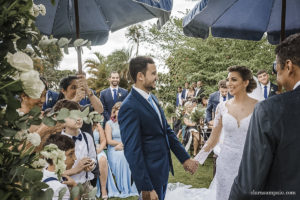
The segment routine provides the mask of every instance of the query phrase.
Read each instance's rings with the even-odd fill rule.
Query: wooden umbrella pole
[[[75,17],[76,29],[76,39],[79,39],[80,38],[80,34],[79,19],[78,2],[78,0],[74,0]],[[82,65],[81,52],[81,48],[80,45],[77,49],[78,65],[78,73],[81,74],[82,74]]]
[[[280,41],[283,41],[285,38],[285,30],[286,14],[286,0],[282,0],[282,5],[281,20],[281,30]]]

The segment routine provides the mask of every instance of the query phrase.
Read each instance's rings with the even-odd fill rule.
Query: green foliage
[[[85,62],[86,68],[88,68],[88,73],[92,75],[91,76],[88,80],[88,85],[97,92],[98,92],[110,86],[109,85],[108,78],[109,78],[110,72],[115,71],[119,73],[120,77],[120,87],[127,89],[131,88],[130,87],[130,82],[128,72],[129,74],[129,61],[131,57],[131,51],[126,49],[119,49],[121,50],[116,50],[106,57],[105,57],[101,54],[99,52],[95,52],[94,55],[95,55],[97,59],[87,59]]]
[[[192,112],[190,117],[192,121],[193,122],[199,124],[200,122],[200,120],[204,120],[205,118],[205,114],[206,108],[205,108],[200,104],[198,104],[198,106],[194,108]]]
[[[265,69],[271,73],[271,67],[275,58],[274,51],[274,47],[269,44],[265,37],[259,42],[217,38],[209,37],[205,40],[194,38],[184,36],[182,29],[182,19],[176,18],[171,18],[169,22],[164,25],[161,30],[158,30],[155,25],[147,28],[143,34],[145,35],[144,43],[152,47],[153,56],[159,60],[166,65],[162,67],[167,67],[169,73],[159,74],[159,86],[157,94],[162,102],[169,102],[175,105],[176,94],[178,85],[184,87],[184,82],[195,82],[200,80],[204,83],[205,95],[207,96],[211,93],[217,90],[217,82],[227,77],[227,67],[234,65],[244,65],[248,67],[255,73],[260,69]]]

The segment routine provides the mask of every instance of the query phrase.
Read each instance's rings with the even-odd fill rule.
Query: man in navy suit
[[[127,90],[120,87],[119,86],[120,79],[119,74],[118,72],[114,72],[114,71],[110,73],[109,81],[110,83],[110,87],[100,92],[100,99],[103,105],[104,111],[103,110],[104,120],[104,126],[106,121],[109,121],[111,113],[112,108],[114,105],[116,103],[124,100],[128,94],[128,92]]]
[[[269,81],[269,74],[264,70],[259,70],[257,73],[257,77],[260,84],[258,85],[261,87],[264,97],[264,99],[266,99],[271,96],[276,95],[276,93],[278,90],[278,86]]]
[[[155,89],[156,85],[157,75],[156,67],[152,58],[148,57],[140,56],[131,60],[129,67],[130,74],[135,84],[130,93],[124,101],[120,109],[118,119],[120,127],[122,142],[124,146],[124,153],[130,167],[133,179],[144,200],[151,199],[160,200],[164,199],[168,182],[169,170],[173,175],[173,170],[170,149],[183,165],[184,169],[192,173],[197,170],[198,164],[195,160],[191,159],[168,124],[163,111],[160,106],[157,99],[150,91]]]
[[[228,93],[228,90],[226,84],[226,80],[220,80],[218,84],[219,90],[213,93],[209,96],[209,99],[208,104],[206,110],[206,117],[205,122],[210,123],[208,124],[213,125],[213,120],[214,116],[217,106],[220,102],[225,101],[233,97]]]
[[[49,108],[52,108],[55,104],[57,101],[58,97],[58,93],[54,91],[50,90],[47,90],[46,96],[46,100],[43,105],[42,110],[44,111]]]
[[[182,100],[186,100],[186,96],[188,92],[189,88],[189,83],[187,82],[185,82],[185,87],[182,91],[182,97],[181,95],[182,99]]]

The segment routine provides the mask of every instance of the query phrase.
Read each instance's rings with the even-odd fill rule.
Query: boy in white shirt
[[[42,182],[46,183],[54,192],[52,200],[57,200],[59,196],[59,192],[64,188],[66,188],[66,191],[62,199],[65,200],[69,200],[70,198],[70,193],[68,187],[68,186],[71,188],[77,185],[75,181],[71,178],[68,176],[63,176],[63,182],[60,182],[56,173],[55,172],[56,167],[52,159],[46,159],[48,165],[47,167],[43,169],[43,175]],[[66,169],[71,169],[76,159],[75,152],[75,144],[73,140],[66,136],[59,134],[54,134],[49,136],[49,137],[44,145],[44,147],[50,144],[55,144],[58,148],[60,150],[65,152],[66,159],[64,162],[66,165]]]
[[[96,167],[96,152],[94,147],[94,143],[93,139],[91,135],[80,130],[83,124],[83,119],[78,116],[72,116],[64,119],[65,121],[65,128],[62,132],[62,134],[72,138],[75,143],[75,154],[77,158],[72,168],[64,172],[64,174],[69,176],[74,179],[77,184],[81,183],[83,187],[83,191],[81,194],[81,199],[88,199],[88,195],[93,188],[90,182],[90,180],[94,179],[94,175],[91,171]],[[69,111],[76,110],[80,111],[80,106],[78,103],[64,99],[57,102],[54,109],[55,113],[63,108],[67,108]]]

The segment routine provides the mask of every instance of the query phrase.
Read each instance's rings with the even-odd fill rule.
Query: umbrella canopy
[[[57,38],[64,37],[76,39],[76,22],[79,21],[80,38],[90,40],[93,45],[100,45],[105,43],[108,39],[109,32],[118,30],[127,26],[146,20],[153,18],[159,18],[161,24],[168,20],[172,7],[172,0],[94,0],[56,0],[53,6],[49,0],[34,0],[34,4],[43,4],[46,8],[46,15],[44,16],[39,15],[36,19],[36,25],[42,34],[48,35],[52,35]],[[78,20],[76,20],[75,8],[78,1]]]
[[[207,0],[201,0],[184,19],[183,24],[183,30],[186,36],[200,37],[204,39],[208,37],[210,27],[211,29],[211,34],[216,37],[231,38],[238,39],[253,40],[257,41],[261,39],[266,31],[268,40],[271,44],[277,44],[280,40],[280,36],[282,20],[282,12],[286,18],[282,21],[286,24],[283,27],[287,36],[295,33],[300,32],[300,0],[288,0],[286,3],[286,8],[282,10],[282,2],[286,0]]]

